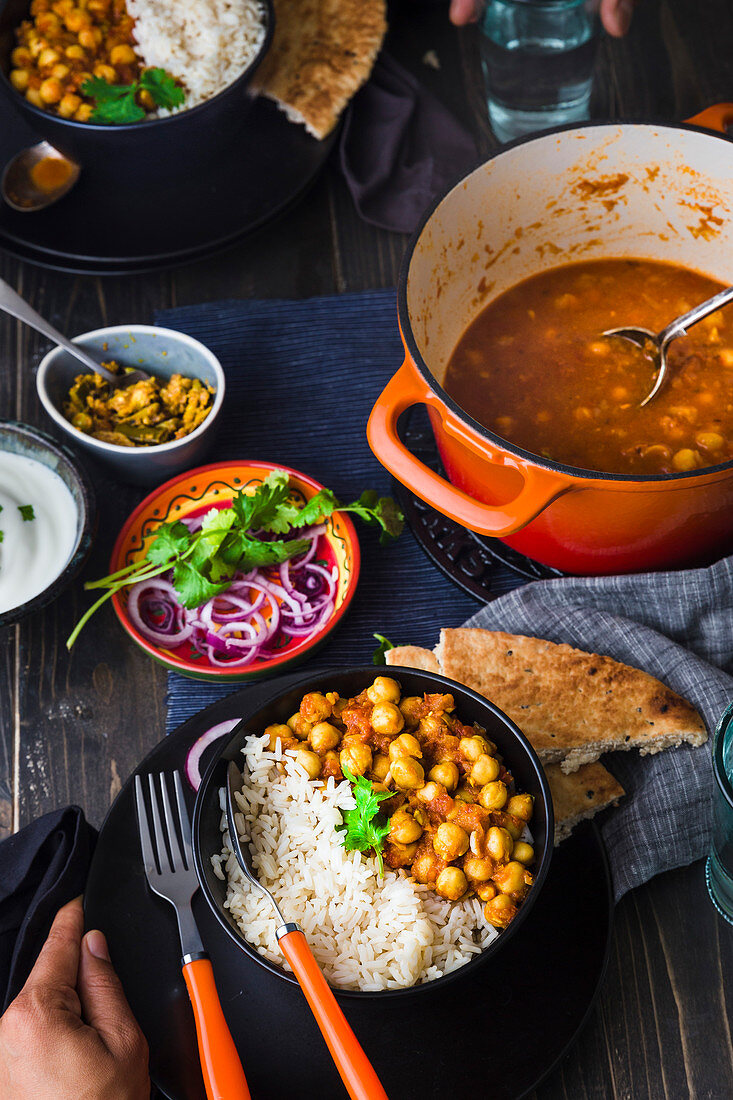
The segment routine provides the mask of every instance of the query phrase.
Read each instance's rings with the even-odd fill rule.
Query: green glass
[[[716,729],[713,744],[713,770],[716,786],[714,810],[712,848],[706,864],[706,878],[709,894],[717,910],[729,923],[733,924],[733,702],[724,713]]]

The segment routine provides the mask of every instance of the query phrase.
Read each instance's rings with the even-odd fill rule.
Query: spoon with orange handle
[[[251,864],[248,846],[240,842],[235,822],[236,803],[235,792],[241,790],[242,776],[235,762],[230,760],[227,772],[226,804],[229,833],[233,849],[242,870],[249,882],[269,898],[282,922],[276,933],[279,945],[302,989],[350,1097],[354,1100],[388,1100],[377,1075],[354,1034],[324,977],[298,924],[286,920],[271,893],[260,883]]]

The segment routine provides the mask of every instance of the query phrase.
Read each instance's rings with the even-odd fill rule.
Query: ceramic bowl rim
[[[42,430],[20,421],[11,420],[0,423],[0,434],[9,428],[14,435],[29,437],[42,444],[47,451],[63,459],[73,474],[79,489],[82,506],[81,525],[73,551],[61,572],[38,594],[19,606],[0,613],[0,630],[45,607],[56,599],[78,574],[89,556],[92,547],[96,513],[95,495],[91,479],[83,466],[67,445],[54,439]]]
[[[136,629],[121,606],[118,594],[112,598],[112,605],[119,622],[127,634],[145,653],[168,669],[184,676],[192,676],[198,671],[205,671],[207,682],[236,683],[284,671],[291,661],[305,659],[338,625],[348,610],[358,587],[361,563],[361,552],[357,533],[351,517],[343,513],[341,519],[346,529],[352,558],[352,574],[342,602],[319,631],[297,653],[283,654],[259,665],[219,669],[214,667],[198,670],[194,664],[181,666],[170,662],[158,646],[144,638]],[[266,471],[282,470],[312,487],[316,492],[325,487],[314,478],[288,466],[257,459],[242,459],[221,461],[193,468],[176,475],[152,490],[128,516],[115,541],[110,560],[110,571],[116,571],[122,547],[134,523],[159,495],[173,488],[177,483],[234,467],[247,465]]]
[[[106,326],[79,334],[72,338],[72,343],[81,343],[88,338],[123,333],[149,335],[161,335],[185,345],[199,353],[207,360],[217,379],[217,387],[211,410],[206,418],[193,431],[179,439],[160,444],[127,447],[101,441],[74,428],[53,402],[47,389],[47,377],[52,374],[55,360],[62,355],[70,355],[63,347],[54,347],[45,354],[39,365],[36,380],[37,391],[44,408],[51,418],[78,444],[107,457],[120,456],[130,459],[135,455],[146,457],[169,454],[181,449],[191,441],[201,438],[215,421],[222,407],[226,386],[224,370],[217,356],[205,345],[186,333],[160,326],[140,324]],[[80,373],[84,369],[80,363]]]
[[[270,973],[296,987],[298,979],[263,957],[232,926],[223,914],[218,903],[211,895],[203,867],[201,825],[205,802],[218,795],[214,781],[215,773],[232,745],[240,739],[240,730],[259,712],[276,704],[280,696],[320,687],[335,676],[363,676],[365,684],[372,681],[376,675],[399,676],[402,671],[427,680],[430,685],[448,689],[456,698],[456,707],[460,710],[460,698],[467,699],[499,720],[523,752],[536,776],[543,801],[547,820],[547,832],[541,858],[533,866],[534,884],[516,917],[485,949],[462,966],[427,983],[397,989],[365,991],[332,987],[338,996],[366,1000],[424,995],[437,988],[444,989],[448,984],[489,961],[510,941],[528,917],[546,880],[554,850],[554,816],[551,792],[544,769],[535,750],[524,733],[497,705],[466,686],[437,673],[397,666],[360,665],[313,671],[283,690],[274,688],[272,696],[259,704],[253,713],[245,714],[225,739],[204,773],[196,795],[192,821],[192,846],[196,871],[201,891],[210,909],[234,945]]]

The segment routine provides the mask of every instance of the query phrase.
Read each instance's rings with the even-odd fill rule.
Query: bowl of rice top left
[[[304,473],[263,461],[231,461],[202,466],[172,479],[146,497],[125,523],[113,551],[109,572],[142,570],[141,579],[120,588],[111,600],[123,629],[146,653],[169,670],[196,679],[220,683],[260,679],[295,665],[313,653],[345,616],[355,592],[360,568],[360,550],[353,524],[347,515],[336,511],[326,519],[290,531],[243,530],[248,501],[265,493],[275,482],[287,483],[287,500],[297,512],[324,487]],[[235,532],[253,543],[253,567],[227,575],[207,563],[217,547],[226,552],[225,534],[231,542]],[[169,568],[160,568],[158,550],[168,551],[172,546],[180,560]],[[283,547],[289,556],[283,561],[274,561]]]
[[[95,515],[94,495],[90,479],[70,450],[35,428],[7,420],[0,425],[0,626],[6,626],[47,605],[57,598],[80,571],[91,549]]]

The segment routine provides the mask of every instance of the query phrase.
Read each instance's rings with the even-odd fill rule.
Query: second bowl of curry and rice
[[[228,762],[233,759],[244,772],[236,830],[249,843],[256,872],[278,901],[286,920],[300,923],[329,984],[351,995],[389,995],[424,989],[493,957],[527,919],[546,876],[552,852],[553,821],[551,799],[542,767],[522,732],[497,708],[471,690],[434,673],[369,667],[312,674],[243,719],[205,775],[198,794],[193,828],[196,869],[207,901],[234,944],[275,974],[294,982],[282,961],[275,935],[279,923],[262,895],[246,883],[232,852],[222,798]]]

